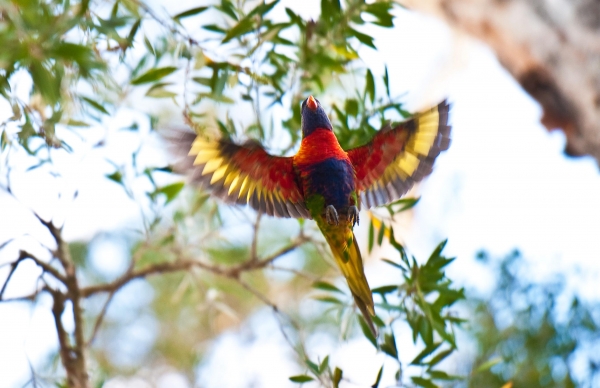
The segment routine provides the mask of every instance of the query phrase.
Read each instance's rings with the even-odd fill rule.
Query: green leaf
[[[227,31],[227,30],[215,24],[208,24],[210,25],[205,25],[200,28],[202,28],[209,31],[219,33],[225,34]]]
[[[340,368],[336,367],[333,374],[332,379],[333,387],[335,388],[339,388],[339,384],[341,380],[343,375],[343,371]]]
[[[378,348],[377,343],[377,341],[370,329],[368,325],[362,316],[358,316],[359,323],[362,331],[365,336],[372,344],[375,348]]]
[[[359,105],[357,100],[355,99],[347,99],[345,102],[345,113],[349,115],[355,117],[358,115],[359,109]]]
[[[89,105],[89,106],[102,113],[108,115],[109,113],[101,104],[95,101],[90,98],[81,96],[80,98]]]
[[[431,325],[429,320],[423,317],[420,317],[419,322],[419,332],[425,344],[428,346],[432,345],[434,341],[433,334],[432,325]]]
[[[209,8],[210,7],[204,6],[200,7],[196,7],[180,13],[174,16],[173,19],[179,20],[185,18],[199,14],[203,12]]]
[[[372,103],[374,102],[375,98],[375,87],[373,75],[371,71],[367,70],[365,82],[365,95],[369,96]]]
[[[388,264],[400,269],[404,271],[406,271],[406,269],[401,265],[391,260],[385,258],[381,260],[385,262]]]
[[[7,133],[6,135],[6,131],[3,130],[0,136],[0,151],[3,151],[9,143],[10,142]]]
[[[373,322],[376,326],[381,328],[386,326],[385,322],[378,316],[376,315],[374,316],[372,316],[372,318]]]
[[[313,283],[312,287],[318,289],[326,291],[338,292],[339,293],[344,294],[344,292],[332,284],[324,281],[317,281]]]
[[[156,190],[156,194],[161,194],[165,195],[166,199],[165,205],[169,203],[176,198],[176,197],[184,187],[184,182],[178,182],[163,187]]]
[[[250,32],[254,29],[254,21],[250,18],[246,17],[241,20],[235,26],[228,30],[225,36],[222,41],[222,43],[226,43],[234,38],[238,38]]]
[[[432,367],[436,365],[442,361],[452,353],[456,350],[452,348],[445,351],[439,353],[434,357],[427,363],[430,367]]]
[[[29,72],[33,81],[34,88],[40,92],[45,101],[50,104],[54,104],[61,98],[60,87],[60,81],[54,72],[50,71],[40,62],[34,61],[29,67]]]
[[[481,365],[475,369],[475,373],[480,373],[488,370],[494,366],[504,361],[501,357],[497,357],[492,359],[491,359]]]
[[[370,14],[374,16],[377,20],[372,23],[384,27],[393,27],[394,23],[393,22],[394,15],[390,12],[395,3],[384,1],[376,1],[366,6],[365,12]]]
[[[321,374],[328,368],[329,364],[329,356],[326,356],[323,360],[319,366],[318,373],[319,374]]]
[[[372,293],[385,294],[396,291],[398,290],[398,286],[392,285],[388,285],[390,286],[385,286],[379,287],[372,289]]]
[[[386,93],[388,97],[391,97],[390,93],[389,78],[388,69],[386,64],[385,66],[385,70],[383,78],[384,84],[386,88]]]
[[[453,381],[454,380],[463,380],[466,379],[462,376],[452,375],[448,375],[446,372],[434,370],[429,370],[428,373],[431,377],[432,379],[439,380]]]
[[[388,207],[392,207],[392,208],[397,206],[399,208],[392,210],[396,213],[397,213],[410,209],[416,205],[419,201],[420,197],[416,198],[403,198],[388,205]]]
[[[66,124],[66,125],[74,127],[89,127],[90,125],[86,122],[78,120],[71,119],[70,118]]]
[[[128,35],[127,39],[129,46],[131,46],[134,40],[138,30],[141,25],[142,19],[140,18],[141,19],[137,19],[137,20],[132,27]]]
[[[427,379],[420,377],[413,376],[415,377],[411,377],[412,381],[418,386],[426,388],[438,388],[438,386],[432,382],[431,381],[430,379]]]
[[[321,0],[321,18],[330,21],[339,19],[340,15],[341,15],[342,11],[341,5],[339,0]]]
[[[438,245],[432,253],[429,258],[428,261],[430,261],[435,258],[440,256],[441,253],[448,241],[447,239],[445,240],[444,240],[440,243]]]
[[[430,346],[428,346],[422,351],[412,360],[410,364],[413,365],[422,365],[422,360],[437,350],[442,344],[442,342],[438,342],[440,343],[435,343]]]
[[[233,4],[231,0],[221,0],[221,1],[220,5],[216,6],[215,8],[226,14],[234,20],[238,21],[238,17],[236,13],[236,8],[234,4]]]
[[[375,230],[373,221],[372,219],[369,225],[368,245],[368,253],[371,253],[374,245],[374,238]]]
[[[349,33],[353,36],[357,38],[360,42],[376,50],[376,46],[374,44],[374,38],[369,35],[360,32],[351,28],[348,28]]]
[[[383,369],[383,364],[380,368],[375,381],[371,388],[378,388],[379,386],[380,381],[381,381]]]
[[[383,242],[383,240],[385,233],[386,228],[385,224],[382,223],[381,229],[379,231],[377,242],[378,246],[381,246]]]
[[[123,176],[121,172],[117,170],[113,173],[105,176],[107,177],[107,178],[117,183],[122,185],[123,183]]]
[[[161,68],[152,69],[140,76],[132,80],[131,83],[133,85],[139,85],[154,82],[159,80],[169,75],[178,70],[178,67],[165,67]]]
[[[144,37],[144,44],[149,52],[154,56],[156,56],[156,52],[150,41],[149,41],[147,37]]]
[[[395,337],[393,333],[389,334],[386,333],[384,336],[384,342],[379,346],[381,346],[381,350],[392,357],[397,359],[398,357],[398,353],[395,340]]]
[[[306,357],[305,362],[309,368],[314,374],[318,375],[319,373],[319,366],[310,360],[310,359],[307,358]]]
[[[257,15],[263,16],[265,15],[273,9],[279,2],[279,0],[276,0],[270,3],[260,4],[251,11],[248,15],[248,17],[251,17]]]
[[[169,83],[159,83],[154,85],[147,91],[146,96],[154,98],[172,98],[177,96],[177,93],[172,92],[165,89],[165,86],[170,85]]]
[[[295,376],[289,377],[289,380],[293,382],[299,383],[303,383],[307,382],[312,381],[315,379],[311,377],[306,375],[297,375]]]
[[[404,248],[400,243],[399,244],[395,238],[394,229],[390,227],[390,234],[389,241],[392,246],[399,252],[404,262],[404,258],[406,257],[406,253]],[[397,265],[405,272],[407,271],[407,270],[403,268],[400,264]]]
[[[313,299],[326,303],[338,304],[343,305],[344,303],[338,299],[334,297],[330,296],[315,296],[317,297],[313,297]]]

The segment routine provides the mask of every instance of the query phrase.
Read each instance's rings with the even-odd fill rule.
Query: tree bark
[[[436,15],[444,19],[450,26],[485,42],[494,50],[500,62],[515,78],[527,93],[539,102],[543,109],[542,122],[548,130],[561,129],[565,133],[567,140],[566,153],[571,156],[592,155],[600,165],[600,0],[556,0],[552,1],[534,0],[399,0],[405,7]]]

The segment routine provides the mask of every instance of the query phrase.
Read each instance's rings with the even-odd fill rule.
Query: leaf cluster
[[[470,331],[477,344],[477,350],[470,373],[468,387],[501,386],[509,381],[516,387],[593,387],[600,381],[600,361],[595,351],[600,345],[600,307],[597,302],[587,302],[567,292],[562,275],[539,282],[532,281],[529,275],[531,270],[518,250],[501,259],[492,259],[486,252],[480,252],[478,258],[497,274],[497,281],[489,299],[470,299],[474,313]]]

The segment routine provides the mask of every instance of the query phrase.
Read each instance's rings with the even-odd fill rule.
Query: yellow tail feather
[[[361,312],[374,335],[376,335],[376,331],[371,317],[375,315],[374,308],[374,304],[371,291],[364,273],[363,263],[359,248],[350,223],[341,219],[339,225],[330,225],[321,219],[317,221],[318,225],[325,237],[330,247],[338,265],[347,281],[357,306]]]

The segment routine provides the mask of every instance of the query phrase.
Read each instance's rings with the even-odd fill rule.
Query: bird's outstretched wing
[[[445,100],[437,106],[414,115],[411,119],[398,125],[392,129],[385,129],[376,134],[370,143],[347,151],[355,170],[357,190],[361,193],[361,203],[369,208],[389,203],[401,197],[417,182],[432,172],[433,163],[440,152],[448,149],[450,142],[449,136],[451,128],[448,124],[449,105]]]
[[[201,186],[228,203],[248,204],[257,211],[279,217],[311,218],[303,199],[302,193],[296,181],[296,175],[293,168],[293,161],[291,157],[279,157],[268,154],[260,144],[251,141],[238,145],[226,139],[208,140],[189,131],[178,131],[168,139],[174,146],[176,153],[187,154],[180,163],[175,165],[175,170],[189,175],[192,182]]]

